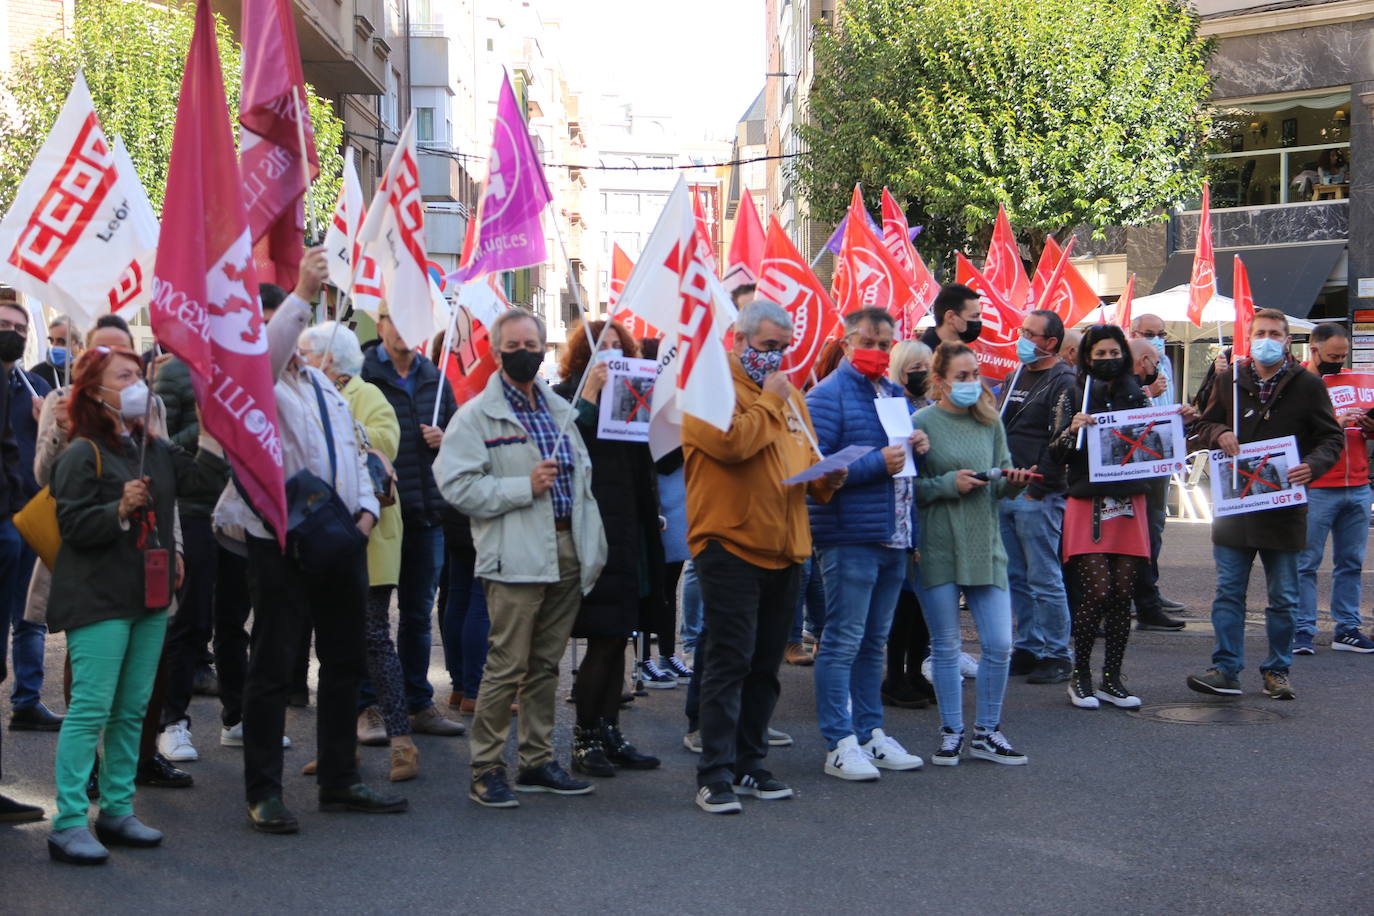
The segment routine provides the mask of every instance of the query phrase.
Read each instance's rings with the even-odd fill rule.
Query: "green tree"
[[[7,209],[68,95],[78,68],[84,72],[96,109],[107,135],[121,135],[156,211],[161,211],[183,70],[194,25],[194,6],[158,6],[125,0],[78,0],[72,34],[48,36],[22,55],[0,79],[0,210]],[[321,162],[321,175],[313,186],[319,238],[333,207],[341,182],[343,124],[330,105],[308,87],[309,107]],[[230,113],[237,112],[240,83],[240,53],[223,18],[217,17],[217,35]]]
[[[817,25],[815,56],[817,76],[810,96],[809,121],[799,129],[805,150],[793,166],[815,218],[839,219],[858,180],[872,207],[886,184],[914,222],[926,227],[917,244],[936,261],[986,235],[1001,203],[1034,257],[1038,256],[1048,233],[1063,239],[1074,227],[1087,225],[1097,234],[1113,225],[1137,225],[1164,218],[1164,208],[1197,194],[1208,117],[1203,106],[1209,91],[1209,43],[1198,36],[1196,15],[1178,0],[847,0],[833,26]]]

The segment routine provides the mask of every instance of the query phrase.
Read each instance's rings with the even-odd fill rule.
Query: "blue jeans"
[[[682,601],[679,625],[679,644],[684,652],[696,653],[703,629],[704,610],[700,587],[696,573],[695,563],[689,560],[684,565],[682,577]]]
[[[1235,548],[1214,544],[1213,551],[1217,574],[1216,596],[1212,607],[1212,620],[1216,641],[1213,657],[1213,665],[1228,677],[1238,677],[1244,666],[1244,631],[1247,587],[1254,559],[1257,553],[1265,570],[1269,602],[1266,608],[1266,628],[1270,652],[1259,670],[1287,672],[1291,664],[1295,614],[1299,598],[1298,573],[1298,552],[1255,548]]]
[[[474,574],[475,557],[471,551],[450,551],[447,569],[448,576],[446,598],[440,622],[446,668],[450,673],[454,691],[469,699],[476,699],[486,658],[490,625],[484,587]]]
[[[1015,648],[1027,650],[1040,658],[1069,659],[1070,616],[1060,556],[1060,549],[1065,497],[1060,494],[1051,494],[1038,501],[1022,496],[1014,500],[999,500],[1001,534],[1008,557],[1009,588],[1015,610]]]
[[[0,656],[9,654],[12,625],[12,656],[15,681],[11,701],[13,709],[29,708],[39,702],[44,676],[44,650],[46,625],[28,622],[24,618],[28,586],[36,558],[9,519],[0,523]]]
[[[1298,571],[1300,599],[1295,616],[1297,633],[1315,634],[1317,614],[1317,569],[1321,565],[1328,533],[1331,537],[1333,569],[1330,608],[1337,632],[1360,629],[1361,573],[1365,557],[1370,517],[1371,487],[1367,485],[1351,487],[1313,487],[1308,489],[1307,545],[1300,555]]]
[[[825,629],[827,597],[823,571],[816,557],[806,559],[801,566],[801,582],[789,642],[798,643],[802,642],[804,629],[819,637]]]
[[[872,544],[825,547],[817,551],[825,590],[825,651],[819,654],[814,665],[818,726],[832,751],[844,737],[855,735],[862,744],[870,739],[872,730],[884,726],[880,693],[886,659],[885,648],[899,594],[905,579],[909,551]]]
[[[959,657],[962,642],[959,623],[961,590],[967,599],[979,636],[981,652],[976,683],[976,707],[975,726],[994,730],[1000,724],[1011,650],[1011,613],[1009,592],[995,586],[961,586],[950,582],[926,590],[918,582],[917,591],[931,636],[933,684],[936,692],[942,726],[961,732],[964,728]]]

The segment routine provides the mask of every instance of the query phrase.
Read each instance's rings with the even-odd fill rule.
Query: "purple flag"
[[[487,175],[477,213],[477,223],[471,251],[464,250],[463,264],[447,278],[463,283],[485,273],[522,268],[545,262],[547,256],[540,215],[552,196],[508,76],[504,80],[499,99]]]
[[[824,248],[836,256],[840,254],[841,245],[847,224],[848,218],[848,213],[846,213],[826,243]],[[882,229],[865,210],[869,227],[878,238],[882,239]],[[910,230],[910,236],[913,241],[917,234],[922,230],[919,226]]]

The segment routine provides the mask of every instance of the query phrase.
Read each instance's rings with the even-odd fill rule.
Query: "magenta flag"
[[[242,56],[242,86],[238,119],[242,128],[240,162],[249,225],[259,276],[287,289],[294,287],[303,253],[303,202],[306,189],[304,158],[312,181],[319,175],[319,161],[307,108],[302,68],[290,0],[243,0],[240,34],[244,37]]]
[[[195,29],[187,58],[178,105],[153,282],[150,318],[157,341],[189,365],[204,430],[219,442],[253,506],[283,539],[286,519],[282,449],[258,287],[209,0],[198,0]]]
[[[507,75],[500,93],[487,175],[478,209],[475,242],[469,259],[447,278],[464,282],[483,274],[505,270],[512,270],[544,263],[547,257],[540,215],[552,196],[511,84]]]

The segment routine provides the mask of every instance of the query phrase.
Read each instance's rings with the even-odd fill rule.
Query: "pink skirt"
[[[1150,557],[1148,522],[1146,514],[1146,498],[1142,493],[1123,499],[1107,498],[1100,529],[1100,540],[1093,541],[1093,499],[1073,497],[1067,498],[1062,531],[1063,556],[1065,560],[1078,555],[1103,553],[1145,557]]]

